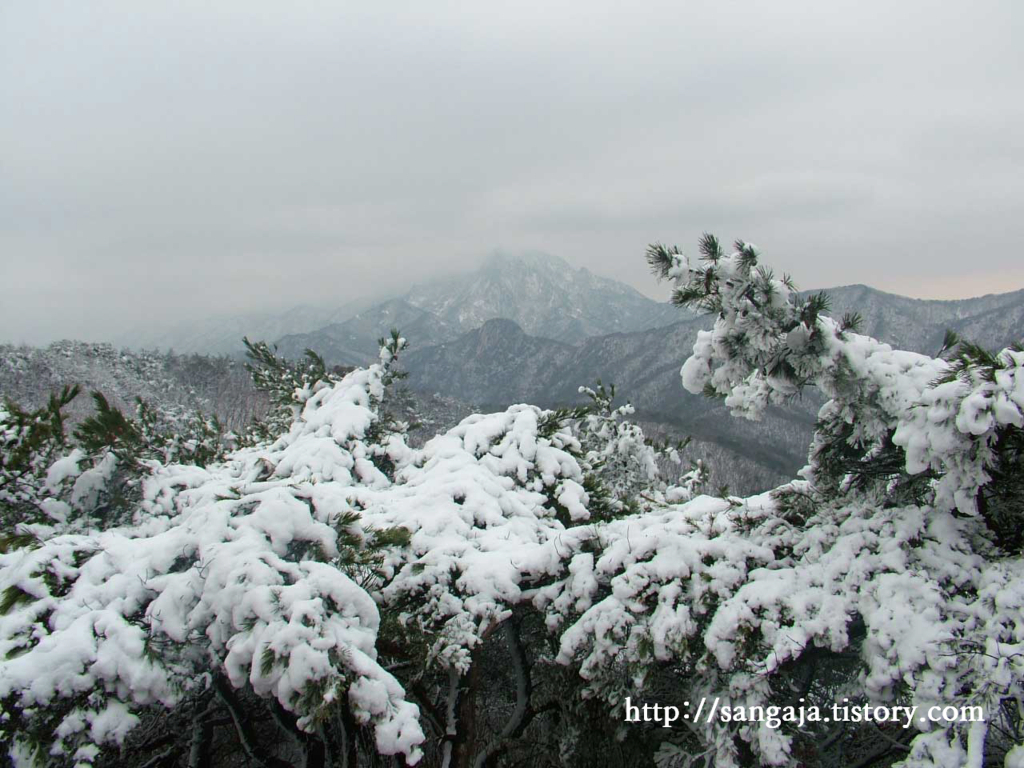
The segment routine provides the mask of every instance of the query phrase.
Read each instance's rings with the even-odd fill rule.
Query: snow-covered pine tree
[[[83,420],[68,436],[66,408],[81,394],[77,384],[52,394],[46,405],[30,412],[9,400],[0,409],[0,530],[21,540],[34,535],[45,536],[96,525],[111,526],[131,515],[140,498],[142,478],[156,465],[173,461],[201,466],[221,458],[229,445],[217,420],[176,406],[157,407],[137,397],[135,418],[126,417],[99,392],[93,392],[94,414]]]
[[[46,518],[46,503],[49,487],[59,482],[54,466],[67,450],[64,408],[80,394],[78,387],[67,387],[51,395],[46,406],[29,412],[10,400],[0,405],[0,535],[6,541],[27,535],[16,531],[17,525]]]
[[[133,514],[111,529],[100,524],[60,535],[54,530],[3,556],[0,582],[11,599],[0,622],[0,690],[8,715],[2,732],[13,754],[52,752],[51,763],[85,764],[102,759],[101,745],[122,742],[159,707],[194,712],[190,754],[201,756],[209,748],[211,707],[229,712],[243,753],[255,753],[246,721],[267,705],[305,746],[306,762],[335,749],[358,761],[359,723],[376,723],[376,750],[402,752],[413,762],[425,747],[423,727],[437,728],[435,754],[461,766],[507,754],[530,722],[540,722],[564,703],[566,676],[550,662],[550,632],[531,600],[548,602],[564,588],[566,557],[600,548],[598,523],[660,501],[652,448],[600,386],[591,408],[554,413],[523,405],[498,414],[474,416],[415,452],[405,444],[404,425],[389,415],[386,396],[404,340],[396,334],[382,346],[381,363],[338,380],[289,367],[263,346],[253,344],[264,388],[296,416],[288,429],[230,454],[225,462],[175,464],[173,454],[145,449],[149,429],[104,407],[78,435],[126,461],[150,455]],[[493,736],[473,726],[489,707],[480,685],[479,648],[492,636],[513,651],[520,677],[514,726]],[[449,719],[442,711],[423,720],[437,696],[454,697]],[[640,503],[624,503],[630,492],[650,482]]]
[[[206,467],[202,439],[184,441],[191,464],[161,463],[182,456],[181,436],[159,432],[155,413],[140,404],[140,421],[127,419],[97,394],[98,413],[75,430],[80,445],[53,463],[35,489],[39,508],[51,517],[65,478],[73,479],[72,500],[79,497],[84,474],[77,465],[100,454],[107,481],[118,466],[145,470],[140,493],[118,498],[133,507],[129,516],[91,515],[73,526],[17,522],[1,556],[0,695],[4,703],[0,739],[17,764],[91,765],[104,743],[120,743],[152,708],[208,699],[213,692],[236,724],[240,746],[256,760],[238,690],[252,671],[251,688],[259,695],[275,694],[297,735],[314,728],[320,713],[343,689],[357,719],[377,719],[380,748],[415,757],[419,734],[414,707],[403,702],[401,688],[373,659],[378,613],[372,598],[357,580],[375,578],[382,549],[403,544],[404,531],[362,526],[341,495],[318,496],[312,486],[319,477],[356,476],[369,483],[385,481],[373,462],[396,447],[361,440],[376,417],[370,402],[381,401],[391,362],[404,340],[395,338],[388,361],[364,371],[339,392],[286,367],[277,369],[282,379],[307,381],[305,427],[318,410],[323,429],[287,432],[268,444],[234,453],[230,462]],[[15,409],[13,422],[29,425],[6,440],[19,463],[5,460],[5,467],[21,468],[25,444],[42,457],[40,445],[62,433],[50,427],[38,440],[25,430],[58,422],[49,412],[26,415]],[[197,722],[197,756],[208,761],[209,731]],[[295,441],[287,471],[273,477],[280,456]],[[89,483],[100,499],[111,495],[108,483]],[[43,458],[26,463],[40,477]]]
[[[748,418],[812,385],[827,395],[804,478],[760,496],[714,498],[668,487],[650,473],[652,450],[598,386],[592,408],[554,412],[526,405],[471,417],[417,449],[406,444],[401,426],[381,414],[401,337],[370,367],[333,380],[263,363],[281,381],[277,429],[205,467],[154,458],[128,521],[14,543],[0,557],[0,694],[4,745],[17,765],[97,765],[165,708],[194,726],[152,759],[199,761],[210,754],[210,719],[220,712],[251,762],[369,765],[382,753],[457,767],[540,762],[539,744],[566,766],[656,759],[659,766],[846,766],[900,763],[911,768],[1020,764],[1024,741],[1019,707],[1024,653],[1024,577],[1017,540],[1023,352],[1012,348],[993,355],[964,344],[935,358],[898,351],[828,318],[825,298],[802,299],[761,265],[758,251],[746,243],[727,256],[715,239],[704,238],[701,262],[692,265],[677,249],[653,246],[648,257],[659,274],[677,282],[676,300],[711,310],[715,328],[701,333],[681,374],[686,388],[720,396]],[[625,696],[676,704],[708,697],[729,708],[874,703],[982,708],[984,721],[914,719],[910,727],[810,722],[803,727],[753,718],[709,718],[672,729],[623,723]],[[250,716],[265,712],[295,746],[262,759]]]
[[[1024,597],[1019,531],[1024,355],[1017,346],[992,354],[952,338],[936,358],[897,350],[856,332],[857,317],[835,321],[826,316],[827,296],[798,297],[789,278],[776,279],[754,246],[740,241],[728,256],[714,236],[703,237],[698,262],[692,262],[677,249],[653,244],[647,254],[655,273],[675,283],[674,302],[707,310],[714,316],[714,329],[701,332],[681,372],[685,389],[721,397],[739,415],[757,419],[767,406],[797,395],[804,386],[816,386],[830,399],[822,408],[804,479],[779,489],[760,513],[749,499],[719,524],[735,531],[746,546],[763,547],[760,566],[720,593],[701,632],[704,655],[697,654],[696,675],[724,703],[777,704],[792,700],[794,680],[807,703],[841,695],[867,702],[981,707],[985,722],[924,719],[878,745],[874,760],[895,754],[905,766],[974,766],[1018,763],[1024,753],[1020,712]],[[705,741],[720,765],[738,764],[747,749],[764,764],[783,765],[807,759],[823,760],[837,740],[826,726],[810,733],[748,724],[706,727]],[[844,659],[852,650],[856,661],[851,670]],[[832,672],[831,683],[815,678]]]

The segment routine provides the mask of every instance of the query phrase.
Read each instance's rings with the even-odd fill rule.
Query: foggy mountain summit
[[[451,339],[494,318],[512,319],[531,334],[575,344],[593,335],[651,328],[676,322],[680,311],[646,296],[627,284],[595,274],[584,267],[574,267],[560,257],[536,251],[517,253],[497,251],[486,257],[478,268],[420,283],[393,297],[357,299],[338,306],[293,308],[283,312],[209,318],[154,332],[142,329],[112,341],[135,349],[156,348],[210,354],[241,354],[241,336],[278,342],[288,354],[299,353],[307,347],[340,350],[338,362],[365,363],[374,357],[377,339],[392,326],[411,327],[409,336],[419,346]],[[421,334],[412,333],[417,323],[424,323]]]
[[[138,350],[171,350],[182,353],[242,356],[243,349],[241,338],[274,339],[344,321],[375,303],[380,299],[367,298],[328,307],[301,305],[277,312],[268,310],[238,314],[200,316],[172,324],[148,327],[143,322],[128,324],[128,329],[109,340],[117,346]]]
[[[398,326],[416,348],[449,342],[493,319],[510,319],[532,335],[576,346],[591,337],[620,332],[641,331],[678,322],[681,314],[679,309],[645,296],[631,286],[571,265],[559,257],[539,252],[516,254],[498,252],[490,255],[478,269],[417,284],[401,296],[375,305],[341,322],[275,339],[283,355],[296,358],[307,348],[319,350],[335,363],[362,364],[374,358],[377,340],[391,328]]]
[[[625,331],[637,331],[670,323],[678,320],[678,310],[651,299],[625,283],[594,274],[585,267],[574,267],[562,258],[541,252],[516,254],[499,251],[491,254],[478,270],[457,277],[414,286],[404,298],[411,304],[431,312],[462,332],[478,328],[488,320],[499,318],[513,320],[529,334],[573,344],[592,336]]]
[[[365,364],[375,358],[378,339],[394,327],[400,328],[416,350],[451,341],[493,319],[511,319],[528,335],[578,346],[595,338],[618,333],[637,333],[699,319],[692,311],[650,298],[626,284],[573,265],[557,256],[535,250],[521,253],[493,252],[475,269],[422,282],[391,298],[362,298],[331,307],[298,306],[282,312],[208,318],[157,332],[137,330],[112,342],[135,349],[172,349],[178,352],[242,355],[242,336],[276,343],[285,357],[300,357],[306,348],[317,350],[334,364]],[[903,297],[862,285],[827,288],[843,311],[860,311],[871,324],[871,332],[889,341],[925,351],[942,339],[942,327],[960,328],[981,339],[1009,340],[1023,319],[1020,308],[1022,291],[960,300],[926,300]]]

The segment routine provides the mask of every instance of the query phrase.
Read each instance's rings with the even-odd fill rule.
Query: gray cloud
[[[282,4],[252,0],[234,2],[3,4],[0,14],[0,340],[39,342],[62,336],[104,338],[124,327],[206,314],[349,300],[464,266],[496,247],[543,249],[664,296],[645,271],[641,253],[656,238],[691,247],[703,229],[758,242],[774,264],[807,286],[862,282],[915,295],[952,296],[1022,287],[1024,279],[1013,244],[1024,236],[1022,48],[1010,38],[1022,19],[1014,0],[995,2],[650,2],[636,8],[613,2]]]

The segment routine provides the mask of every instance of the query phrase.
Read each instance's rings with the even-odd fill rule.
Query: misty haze
[[[1014,245],[1024,238],[1022,10],[1014,2],[542,3],[341,4],[325,2],[13,3],[0,7],[0,761],[13,768],[287,768],[623,766],[666,768],[1024,768],[1024,267]]]

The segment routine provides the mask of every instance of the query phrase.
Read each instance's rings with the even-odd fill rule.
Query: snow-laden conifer
[[[413,449],[387,408],[386,390],[405,342],[396,332],[374,366],[335,377],[311,356],[305,368],[280,367],[270,348],[251,347],[277,407],[261,433],[219,460],[182,462],[180,450],[141,461],[137,497],[113,526],[88,516],[77,529],[15,517],[0,560],[0,687],[5,745],[23,766],[35,748],[57,765],[90,765],[106,744],[122,742],[145,713],[213,695],[223,702],[247,751],[241,693],[277,704],[310,739],[324,739],[337,714],[373,728],[377,751],[454,766],[489,765],[529,743],[530,733],[554,734],[564,764],[593,762],[590,744],[623,743],[661,765],[846,765],[871,758],[918,768],[1014,764],[1024,743],[1019,705],[1024,668],[1024,572],[1020,557],[1020,463],[1024,354],[1013,348],[992,354],[953,339],[936,357],[904,352],[857,333],[857,317],[831,320],[826,296],[803,297],[764,266],[757,248],[743,242],[729,255],[715,238],[705,237],[693,262],[675,248],[652,246],[648,257],[657,274],[675,282],[674,301],[710,311],[715,326],[700,334],[680,374],[686,389],[720,397],[739,415],[751,418],[813,386],[826,395],[803,478],[753,498],[700,495],[700,467],[672,484],[658,475],[658,453],[603,386],[585,390],[591,406],[550,411],[525,404],[471,417]],[[623,724],[625,696],[736,707],[882,704],[919,707],[908,731],[870,725],[707,719],[664,730]],[[78,446],[50,450],[15,423],[44,425],[44,412],[33,422],[5,416],[5,467],[29,467],[24,509],[53,510],[80,481]],[[473,730],[488,713],[482,651],[499,641],[507,648],[514,706],[495,734]],[[110,414],[104,455],[125,456],[131,431]],[[926,717],[932,706],[979,707],[983,722]]]

